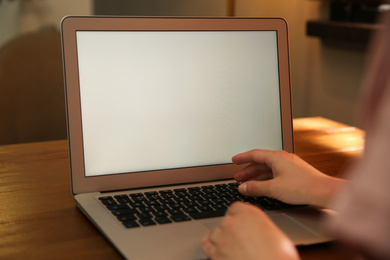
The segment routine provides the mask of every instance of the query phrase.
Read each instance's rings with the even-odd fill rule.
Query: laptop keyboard
[[[241,201],[253,204],[264,210],[275,210],[289,208],[299,206],[297,205],[290,205],[268,197],[250,197],[242,195],[237,190],[239,183],[229,183],[227,184],[205,185],[204,186],[172,189],[140,193],[124,194],[112,196],[105,196],[99,197],[100,202],[127,228],[131,228],[169,223],[224,216],[229,205],[235,201]]]

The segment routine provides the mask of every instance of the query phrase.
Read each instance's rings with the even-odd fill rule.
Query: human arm
[[[203,239],[202,246],[204,251],[207,256],[214,260],[218,260],[222,259],[227,260],[239,259],[252,260],[262,259],[267,260],[279,259],[288,260],[295,260],[299,258],[296,248],[288,237],[258,208],[252,205],[236,202],[230,206],[224,218],[218,226],[211,230],[208,236]]]
[[[232,160],[236,165],[249,164],[235,175],[236,180],[244,183],[239,186],[239,191],[245,195],[254,196],[269,196],[291,204],[309,204],[321,207],[328,207],[338,189],[343,185],[344,181],[339,179],[328,176],[320,172],[295,155],[283,151],[254,150],[233,156]],[[260,209],[248,204],[236,203],[231,205],[220,225],[212,230],[208,236],[204,239],[202,244],[204,252],[213,260],[226,259],[299,259],[293,244]]]
[[[320,207],[325,207],[330,208],[333,200],[339,189],[344,185],[345,180],[329,176],[320,172],[296,155],[282,151],[262,150],[258,149],[242,153],[237,155],[232,158],[233,162],[238,165],[249,164],[241,170],[235,175],[235,179],[239,182],[244,182],[239,186],[239,190],[242,194],[250,196],[266,196],[274,198],[290,204],[307,204]]]

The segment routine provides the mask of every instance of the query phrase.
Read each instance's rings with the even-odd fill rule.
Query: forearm
[[[310,189],[309,194],[312,194],[309,204],[318,207],[332,209],[333,203],[339,192],[343,187],[347,181],[343,179],[325,175],[320,177],[323,179],[317,183],[320,185],[313,185]]]

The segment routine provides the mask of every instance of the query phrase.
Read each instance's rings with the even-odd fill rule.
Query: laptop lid
[[[293,150],[287,26],[283,19],[239,18],[218,18],[66,17],[62,23],[62,36],[67,106],[69,151],[71,164],[72,190],[74,194],[216,180],[231,178],[239,168],[231,163],[231,156],[255,148]]]

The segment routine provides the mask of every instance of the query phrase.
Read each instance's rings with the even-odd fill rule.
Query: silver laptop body
[[[132,17],[65,17],[62,22],[62,36],[68,123],[68,133],[72,190],[77,206],[126,259],[206,259],[201,249],[201,239],[220,221],[222,217],[201,217],[187,212],[184,201],[173,200],[185,217],[181,219],[173,216],[157,218],[154,212],[158,205],[142,200],[156,194],[169,196],[170,190],[189,192],[199,190],[198,186],[230,187],[234,175],[241,167],[231,164],[231,157],[238,153],[257,148],[293,151],[293,145],[287,23],[281,18],[212,18]],[[288,209],[264,210],[298,246],[329,241],[319,223],[319,212],[310,207],[296,207]],[[148,212],[150,218],[143,220],[140,215]],[[214,203],[212,208],[223,207],[222,203]],[[163,212],[174,210],[171,204]],[[201,204],[194,209],[201,210]]]

